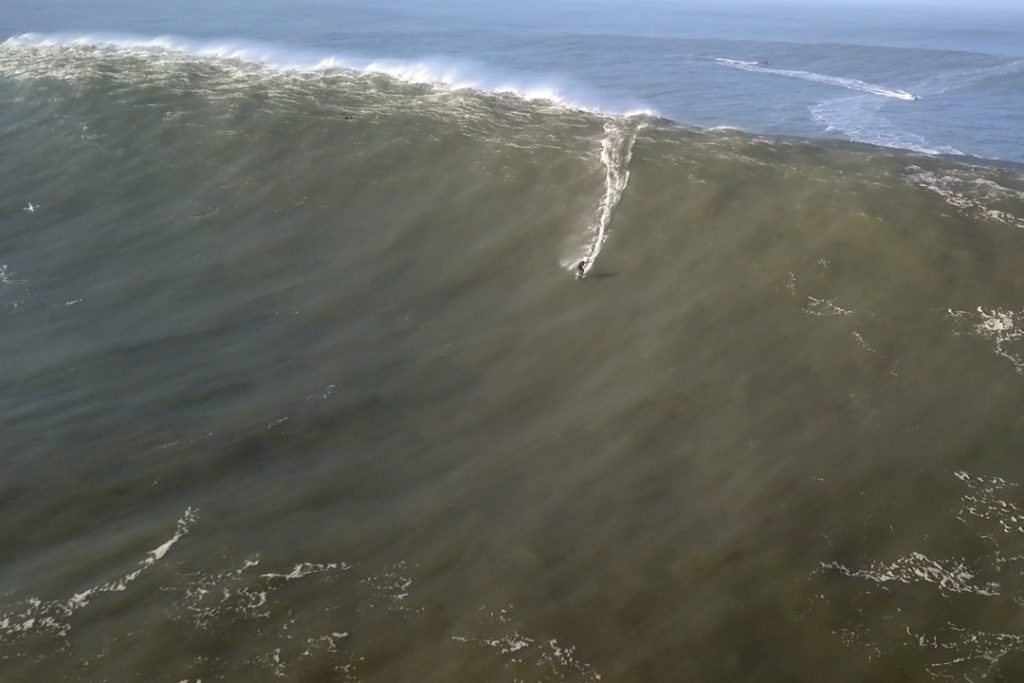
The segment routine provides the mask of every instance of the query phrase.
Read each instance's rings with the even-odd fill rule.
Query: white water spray
[[[589,274],[608,237],[610,225],[615,211],[628,184],[630,173],[628,168],[638,132],[645,124],[632,125],[625,119],[610,119],[604,126],[605,136],[602,141],[601,161],[605,168],[605,190],[598,207],[596,221],[588,228],[591,238],[582,255],[565,265],[577,271],[582,263],[582,275]]]

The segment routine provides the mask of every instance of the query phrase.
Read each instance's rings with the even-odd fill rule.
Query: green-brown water
[[[612,118],[473,91],[447,92],[344,71],[286,72],[157,50],[141,53],[9,44],[0,47],[0,674],[4,681],[684,681],[1017,680],[1024,672],[1023,492],[1024,286],[1018,271],[1024,240],[1024,181],[1017,172],[877,148],[688,130],[648,117]],[[573,280],[574,263],[593,255],[587,279]]]

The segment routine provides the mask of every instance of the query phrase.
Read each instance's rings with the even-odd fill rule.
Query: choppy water
[[[1024,497],[1019,453],[1024,443],[1024,290],[1016,257],[1024,245],[1024,181],[1017,167],[854,144],[690,128],[650,114],[610,115],[516,92],[440,87],[369,65],[292,65],[172,43],[73,41],[34,37],[0,45],[0,670],[3,680],[618,681],[1018,680],[1024,670]],[[716,66],[736,77],[781,65]],[[581,283],[571,272],[582,258],[590,272]]]

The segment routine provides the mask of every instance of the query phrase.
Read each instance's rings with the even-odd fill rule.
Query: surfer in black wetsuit
[[[576,279],[583,279],[586,274],[586,260],[582,260],[577,264],[576,271]]]

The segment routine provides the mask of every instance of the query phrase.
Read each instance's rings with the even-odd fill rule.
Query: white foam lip
[[[915,95],[904,90],[895,89],[855,79],[833,76],[806,71],[798,70],[777,69],[768,67],[756,62],[724,58],[718,57],[714,61],[722,65],[746,71],[799,79],[868,93],[895,99],[910,101],[920,99]]]
[[[198,58],[239,61],[258,67],[278,70],[315,73],[341,69],[367,75],[387,76],[399,82],[431,86],[444,90],[472,90],[494,94],[512,95],[525,100],[546,101],[560,107],[613,116],[658,115],[654,110],[637,101],[625,101],[607,97],[583,85],[548,75],[528,76],[506,73],[478,63],[441,57],[427,57],[415,60],[361,57],[287,48],[257,41],[233,39],[202,41],[174,36],[151,37],[109,34],[54,34],[26,33],[6,39],[0,46],[37,48],[42,47],[86,48],[131,54],[159,53]]]
[[[105,582],[75,594],[68,599],[45,602],[37,598],[29,599],[27,608],[20,612],[0,615],[0,644],[4,641],[5,636],[16,636],[34,630],[40,630],[65,636],[70,632],[71,627],[69,619],[78,611],[89,605],[91,601],[99,595],[124,591],[148,569],[164,557],[171,548],[188,533],[198,517],[197,511],[188,507],[177,523],[175,532],[172,537],[156,548],[148,552],[146,557],[138,563],[137,568],[118,579]]]

